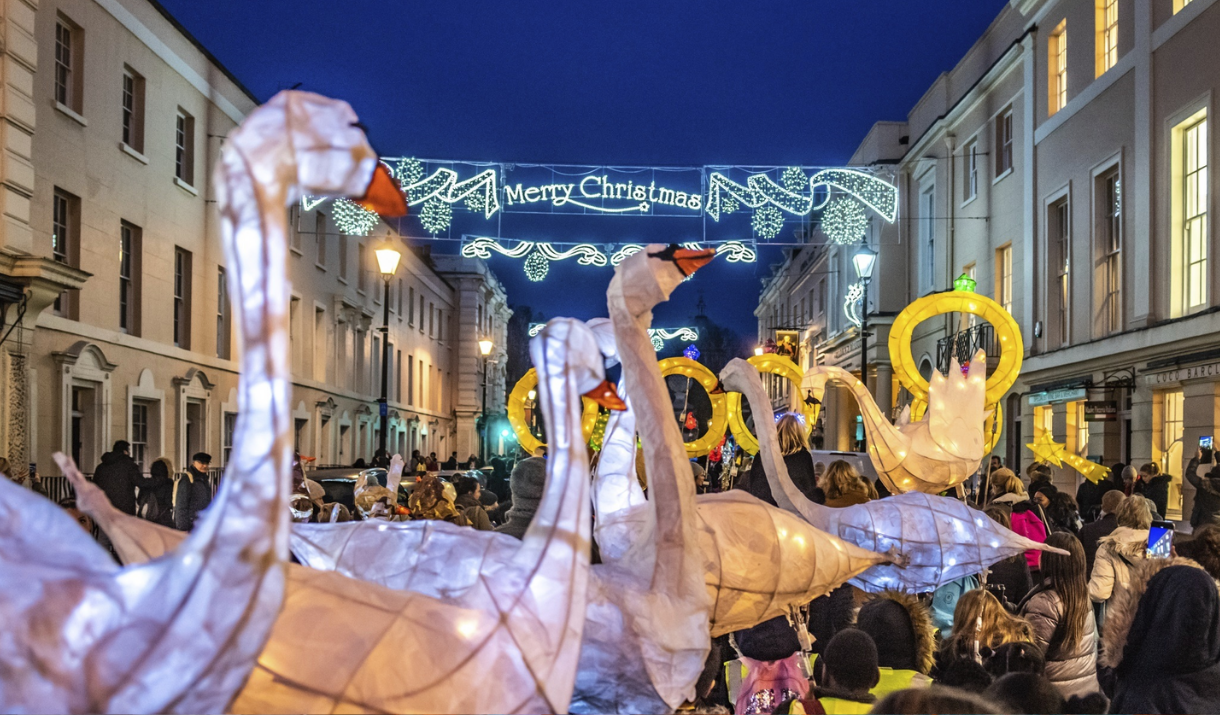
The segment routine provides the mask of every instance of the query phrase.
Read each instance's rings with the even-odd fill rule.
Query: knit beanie
[[[866,633],[854,627],[841,631],[832,638],[823,655],[827,676],[834,679],[836,688],[854,691],[870,690],[878,681],[879,677],[878,654],[874,640]]]
[[[538,508],[544,490],[546,478],[546,459],[541,457],[530,457],[519,462],[512,471],[510,479],[510,488],[512,499],[512,506],[505,515],[506,523],[495,530],[500,533],[506,533],[519,539],[523,537]]]

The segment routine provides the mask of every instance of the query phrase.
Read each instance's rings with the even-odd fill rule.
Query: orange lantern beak
[[[711,395],[719,395],[726,394],[725,390],[722,383],[718,380],[716,386],[708,393]]]
[[[356,202],[366,209],[382,216],[391,218],[405,216],[408,212],[407,199],[397,182],[391,175],[387,167],[383,163],[378,163],[370,183],[364,195]]]
[[[689,276],[713,260],[716,254],[714,249],[702,249],[696,250],[681,248],[674,251],[673,255],[673,259],[685,276]]]
[[[614,411],[620,411],[625,410],[627,406],[623,400],[618,396],[614,385],[608,381],[604,381],[588,393],[587,391],[584,396],[592,400],[601,406]]]

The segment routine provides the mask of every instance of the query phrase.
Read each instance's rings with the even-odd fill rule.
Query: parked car
[[[810,454],[816,467],[818,463],[828,466],[832,461],[843,460],[850,464],[864,477],[871,483],[878,479],[878,475],[874,468],[870,459],[866,453],[833,451],[811,450]]]

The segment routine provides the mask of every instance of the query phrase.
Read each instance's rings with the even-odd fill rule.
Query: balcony
[[[983,323],[938,340],[937,345],[937,368],[943,375],[948,375],[952,359],[957,359],[960,364],[966,364],[979,349],[986,353],[988,371],[994,368],[1000,358],[1000,350],[996,342],[993,326],[987,323]]]

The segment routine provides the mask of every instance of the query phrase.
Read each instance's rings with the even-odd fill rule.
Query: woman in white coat
[[[1117,591],[1127,588],[1130,582],[1130,572],[1133,565],[1146,557],[1146,549],[1151,517],[1147,499],[1139,494],[1125,497],[1116,510],[1116,519],[1118,526],[1111,534],[1099,540],[1099,547],[1088,586],[1090,599],[1096,603],[1108,603]]]

